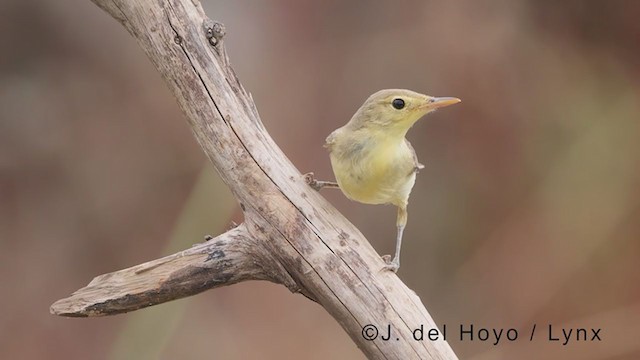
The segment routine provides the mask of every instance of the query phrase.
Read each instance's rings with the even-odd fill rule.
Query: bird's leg
[[[305,182],[310,186],[317,191],[318,191],[325,187],[332,188],[339,188],[339,186],[336,182],[326,181],[320,181],[315,179],[314,176],[313,172],[310,172],[303,175],[304,177]]]
[[[396,247],[395,254],[393,258],[390,262],[388,261],[389,257],[387,256],[383,257],[387,263],[385,269],[395,272],[399,269],[400,263],[400,255],[401,247],[403,232],[407,222],[408,213],[407,211],[406,204],[402,205],[403,206],[398,206],[397,221],[397,230]]]

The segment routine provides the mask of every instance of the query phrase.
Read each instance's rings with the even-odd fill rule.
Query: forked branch
[[[446,341],[415,341],[411,332],[422,325],[428,329],[437,327],[418,297],[392,272],[382,271],[385,264],[359,231],[305,182],[303,177],[272,140],[261,121],[251,97],[243,88],[230,66],[224,47],[224,26],[208,19],[197,0],[92,0],[123,24],[150,58],[177,99],[200,145],[240,204],[245,218],[244,224],[203,244],[170,256],[96,278],[86,287],[53,305],[52,313],[68,316],[96,316],[120,313],[194,294],[207,289],[251,279],[263,279],[279,283],[320,303],[339,323],[368,357],[396,359],[457,359]],[[365,338],[363,328],[368,324],[392,328],[398,341],[373,340]]]

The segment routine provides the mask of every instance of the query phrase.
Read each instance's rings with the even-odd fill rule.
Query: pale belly
[[[382,204],[389,203],[399,206],[406,205],[410,193],[415,182],[416,173],[415,168],[416,166],[412,151],[405,145],[376,152],[368,151],[360,156],[350,160],[341,159],[335,156],[331,156],[332,166],[338,183],[344,194],[350,199],[368,204]]]

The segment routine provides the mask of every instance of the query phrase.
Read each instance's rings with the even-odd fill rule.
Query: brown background
[[[204,5],[210,17],[224,22],[228,28],[227,45],[231,60],[246,88],[252,92],[267,129],[302,172],[313,171],[321,178],[333,177],[322,141],[330,131],[346,122],[367,95],[382,88],[408,88],[433,95],[461,97],[464,103],[441,111],[418,123],[408,135],[426,168],[420,173],[411,198],[400,277],[419,294],[437,322],[448,326],[450,344],[462,359],[640,359],[640,21],[640,1],[470,1],[450,2],[382,2],[206,1]],[[218,234],[241,216],[223,183],[208,171],[197,181],[206,162],[176,104],[153,67],[123,28],[88,1],[5,0],[0,5],[0,296],[0,359],[198,359],[363,358],[339,326],[318,306],[271,283],[250,282],[208,292],[192,298],[113,318],[69,319],[48,315],[48,305],[87,283],[94,276],[142,262],[201,241],[203,234]],[[393,252],[395,209],[351,203],[337,191],[324,194],[361,229],[381,254]],[[517,328],[520,336],[516,342],[459,341],[455,333],[461,324],[487,328]],[[566,346],[547,340],[547,324],[560,328],[601,328],[601,342],[573,342]],[[528,342],[532,325],[537,323],[536,338]]]

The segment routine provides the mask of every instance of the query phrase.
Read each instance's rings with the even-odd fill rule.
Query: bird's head
[[[370,96],[352,118],[351,122],[354,122],[357,127],[379,127],[389,131],[397,130],[404,135],[409,128],[418,120],[425,115],[439,108],[459,103],[461,100],[454,97],[435,97],[422,94],[413,91],[401,89],[388,89],[379,91]]]

